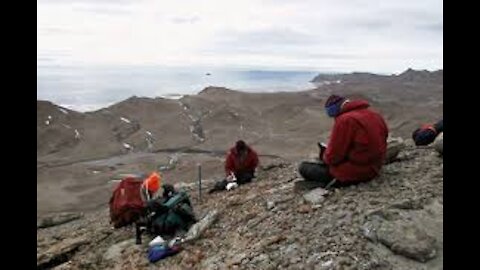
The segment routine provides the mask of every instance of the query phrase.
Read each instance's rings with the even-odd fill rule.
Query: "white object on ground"
[[[227,184],[226,189],[228,190],[232,190],[236,188],[237,186],[238,188],[238,184],[235,182],[231,182]]]
[[[124,148],[129,149],[133,149],[133,147],[127,143],[123,143]]]
[[[331,260],[329,260],[321,264],[323,267],[328,267],[332,265],[333,261]]]
[[[325,200],[325,196],[328,194],[328,190],[324,189],[319,187],[320,188],[318,188],[311,190],[303,195],[304,200],[307,202],[308,202],[313,205],[316,205],[323,202]]]
[[[120,117],[121,121],[128,123],[130,123],[132,122],[128,119],[123,117]]]
[[[149,131],[146,131],[146,134],[151,137],[154,135]]]
[[[149,246],[159,245],[163,245],[165,242],[165,240],[160,236],[158,236],[154,238],[149,244]]]
[[[48,115],[48,119],[51,120],[52,118],[52,116],[50,115]]]
[[[169,156],[168,166],[169,165],[173,165],[177,163],[178,163],[178,154],[173,154],[175,155]]]
[[[78,139],[80,138],[80,134],[76,128],[75,130],[75,138]]]
[[[275,202],[273,201],[267,201],[267,209],[270,210],[274,208],[275,206]]]
[[[176,237],[176,238],[171,239],[169,243],[168,242],[168,247],[170,247],[170,248],[179,243],[185,242],[183,241],[185,240],[180,237]]]
[[[49,120],[45,121],[46,126],[47,125],[51,124],[50,123]]]

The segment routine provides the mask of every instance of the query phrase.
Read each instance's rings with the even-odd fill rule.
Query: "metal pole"
[[[198,182],[199,196],[199,200],[201,203],[202,199],[202,193],[201,172],[201,164],[196,165],[198,166]]]

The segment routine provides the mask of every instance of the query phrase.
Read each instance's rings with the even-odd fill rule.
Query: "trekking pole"
[[[201,180],[201,165],[200,163],[196,166],[198,166],[198,180],[199,196],[199,200],[201,203],[202,199],[202,194],[201,189],[202,191]]]

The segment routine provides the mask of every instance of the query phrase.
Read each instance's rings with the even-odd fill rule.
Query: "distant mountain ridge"
[[[325,84],[345,82],[359,82],[366,83],[370,81],[387,80],[401,80],[405,82],[412,81],[426,81],[431,80],[435,81],[439,80],[443,80],[443,69],[438,70],[434,71],[422,70],[414,70],[410,68],[405,71],[397,75],[394,74],[390,75],[383,75],[365,72],[342,73],[336,74],[319,74],[310,81],[313,83],[323,83]]]

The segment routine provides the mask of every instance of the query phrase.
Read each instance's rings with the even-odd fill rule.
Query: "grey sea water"
[[[256,70],[217,68],[213,69],[201,68],[192,68],[141,66],[90,67],[82,66],[50,66],[37,66],[37,99],[48,100],[65,107],[79,111],[92,111],[118,102],[132,96],[178,98],[182,95],[197,93],[209,86],[220,86],[248,92],[263,92],[296,91],[310,89],[315,86],[309,82],[319,72],[296,70]]]

